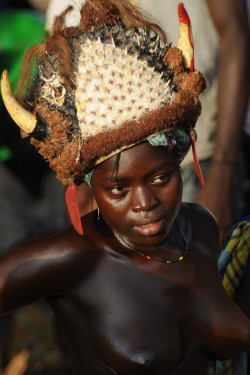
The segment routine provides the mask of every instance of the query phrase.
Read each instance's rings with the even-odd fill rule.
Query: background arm
[[[249,94],[249,30],[245,0],[206,0],[215,26],[218,32],[219,37],[220,57],[218,76],[219,87],[218,88],[218,119],[215,153],[205,182],[205,186],[201,188],[196,198],[196,202],[208,208],[215,216],[218,222],[220,233],[220,239],[222,243],[232,225],[231,189],[235,170],[235,166],[240,143]]]

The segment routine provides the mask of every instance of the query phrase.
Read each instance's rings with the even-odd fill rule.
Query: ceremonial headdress
[[[73,183],[78,185],[84,181],[84,176],[90,169],[118,152],[159,134],[165,133],[168,144],[175,148],[178,158],[182,160],[192,142],[195,148],[195,136],[193,130],[201,109],[198,97],[205,87],[205,82],[202,74],[194,69],[192,37],[188,15],[181,3],[178,8],[180,20],[180,36],[177,48],[166,44],[165,36],[160,27],[147,21],[135,7],[127,1],[109,0],[87,0],[81,11],[81,21],[79,27],[64,27],[64,21],[70,7],[56,19],[52,31],[43,45],[31,47],[25,58],[21,84],[26,80],[30,63],[36,55],[37,74],[33,79],[34,83],[29,96],[19,95],[19,103],[14,99],[9,86],[7,72],[2,73],[2,93],[5,104],[14,121],[21,127],[23,136],[29,136],[31,142],[45,159],[49,161],[51,168],[56,171],[58,179],[67,186]]]

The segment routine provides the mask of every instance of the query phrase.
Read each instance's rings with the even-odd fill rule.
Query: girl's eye
[[[118,195],[123,193],[127,190],[126,189],[124,186],[120,185],[121,186],[115,186],[109,189],[113,195]]]
[[[157,176],[153,179],[153,183],[159,184],[162,183],[166,183],[170,181],[172,174],[173,173],[168,173],[166,174],[165,174]]]

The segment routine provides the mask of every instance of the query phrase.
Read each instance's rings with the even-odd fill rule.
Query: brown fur
[[[27,107],[26,94],[27,90],[31,83],[31,68],[33,63],[36,56],[40,56],[43,53],[44,49],[44,45],[40,44],[33,46],[29,48],[24,57],[23,62],[22,68],[21,75],[17,89],[17,95],[19,102],[22,106]]]
[[[168,48],[165,55],[163,59],[164,62],[166,62],[170,69],[176,72],[176,74],[182,73],[184,71],[183,60],[182,52],[176,47],[170,47],[172,48]]]
[[[115,21],[122,22],[127,28],[138,27],[145,27],[149,28],[153,30],[160,35],[164,42],[167,43],[166,35],[162,29],[156,24],[150,21],[147,16],[140,11],[139,8],[132,5],[131,2],[124,0],[92,0],[87,2],[86,2],[81,11],[82,17],[82,27],[83,31],[88,30],[93,24],[98,27],[102,27],[104,24],[109,25],[113,25]]]
[[[175,77],[174,82],[179,88],[179,90],[189,92],[194,94],[192,95],[198,95],[205,90],[206,86],[206,82],[202,74],[198,71],[193,71],[195,72],[191,72],[187,73],[187,72],[180,74]]]
[[[63,184],[67,185],[72,177],[77,185],[82,183],[84,175],[95,163],[101,157],[106,156],[113,152],[115,148],[126,146],[139,142],[152,134],[165,129],[177,127],[188,128],[194,124],[200,112],[200,101],[192,95],[183,92],[177,94],[174,102],[167,103],[162,107],[154,111],[149,112],[142,116],[139,123],[136,121],[130,121],[125,123],[117,129],[99,134],[86,140],[82,145],[79,162],[75,162],[79,152],[79,142],[81,142],[81,138],[76,138],[69,142],[67,138],[65,130],[69,124],[61,118],[60,114],[53,112],[53,119],[50,113],[44,109],[42,110],[45,121],[53,123],[53,132],[52,137],[47,139],[38,145],[33,139],[32,143],[36,146],[43,157],[49,161],[51,168],[57,172],[57,177]]]

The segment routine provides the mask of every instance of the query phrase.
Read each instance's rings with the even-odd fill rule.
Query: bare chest
[[[100,267],[88,278],[67,293],[67,298],[53,301],[53,308],[61,323],[66,328],[65,333],[70,347],[76,346],[71,355],[76,358],[76,362],[80,362],[81,358],[85,358],[85,367],[88,362],[91,369],[89,373],[95,374],[94,369],[97,365],[96,374],[152,374],[156,375],[179,374],[187,374],[190,362],[195,366],[201,366],[197,363],[202,363],[200,374],[209,374],[213,365],[204,351],[190,324],[190,313],[192,302],[191,294],[182,282],[178,283],[174,282],[172,277],[165,277],[160,273],[150,272],[146,269],[129,267],[126,263],[118,262],[114,264],[105,263]],[[72,333],[78,331],[78,337],[72,337]],[[102,363],[101,369],[97,367]]]

